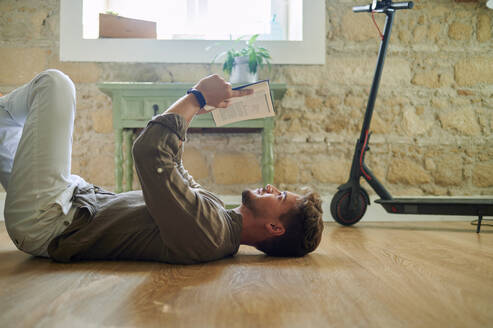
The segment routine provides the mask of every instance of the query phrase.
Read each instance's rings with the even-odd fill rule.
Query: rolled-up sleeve
[[[225,211],[217,202],[194,189],[200,187],[184,170],[181,160],[181,141],[185,141],[187,124],[184,118],[176,114],[165,114],[150,121],[144,131],[136,140],[133,147],[133,153],[136,170],[141,184],[146,205],[151,215],[159,227],[161,235],[170,252],[176,252],[170,257],[187,258],[192,262],[215,259],[226,255],[229,243],[222,240],[230,235],[231,228],[223,217]]]

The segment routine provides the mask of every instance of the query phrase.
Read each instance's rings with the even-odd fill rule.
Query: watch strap
[[[200,108],[202,108],[206,106],[206,101],[204,95],[198,90],[194,88],[191,88],[187,90],[187,94],[188,94],[192,93],[196,98],[199,104]]]

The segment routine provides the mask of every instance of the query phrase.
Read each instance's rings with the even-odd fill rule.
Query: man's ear
[[[271,236],[280,236],[284,234],[285,233],[285,229],[283,225],[279,222],[268,222],[270,223],[266,223],[265,226],[268,232]]]

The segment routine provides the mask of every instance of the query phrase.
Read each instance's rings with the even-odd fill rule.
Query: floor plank
[[[326,223],[322,245],[312,254],[302,258],[270,258],[249,247],[242,247],[236,257],[202,265],[184,266],[147,262],[91,262],[59,264],[46,259],[35,258],[16,250],[7,235],[4,225],[0,224],[0,322],[2,327],[207,327],[464,327],[487,327],[493,325],[493,228],[485,226],[479,236],[468,222],[362,222],[353,227],[343,227],[333,223]]]

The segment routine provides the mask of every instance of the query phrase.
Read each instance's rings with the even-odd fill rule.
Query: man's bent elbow
[[[144,140],[143,135],[140,135],[135,141],[132,147],[132,154],[134,162],[136,168],[137,170],[139,166],[145,162],[145,159],[149,159],[152,155],[153,151],[155,151],[154,147],[150,144]]]

